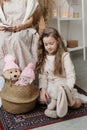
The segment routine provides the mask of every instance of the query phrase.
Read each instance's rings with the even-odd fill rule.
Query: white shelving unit
[[[58,30],[60,33],[61,34],[62,34],[61,23],[63,22],[67,22],[68,26],[68,30],[67,28],[66,33],[68,32],[69,35],[71,30],[72,31],[70,27],[72,22],[76,21],[79,22],[80,22],[81,26],[80,26],[82,30],[81,34],[82,33],[81,37],[82,36],[81,40],[82,38],[82,42],[80,45],[78,41],[78,47],[73,48],[69,48],[69,51],[74,51],[82,49],[83,51],[83,59],[86,60],[86,51],[85,36],[85,22],[84,17],[85,19],[84,12],[84,0],[78,0],[76,1],[80,1],[80,3],[79,3],[81,7],[80,9],[79,16],[75,17],[71,16],[73,17],[65,16],[61,17],[60,11],[61,7],[61,1],[69,1],[67,2],[71,1],[69,2],[74,1],[76,0],[74,0],[55,0],[57,5],[58,5],[58,20],[57,18],[58,23],[57,21],[58,26]],[[78,5],[79,4],[75,5],[78,6]]]

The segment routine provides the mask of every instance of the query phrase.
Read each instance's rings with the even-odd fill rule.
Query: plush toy
[[[19,80],[14,84],[16,85],[20,85],[21,86],[31,84],[35,78],[34,69],[34,65],[31,63],[30,62],[27,66],[26,68],[25,66],[25,68],[22,72],[19,78]]]
[[[13,82],[17,81],[20,75],[20,70],[17,64],[14,63],[15,59],[12,55],[7,54],[4,59],[5,63],[5,65],[3,71],[3,76],[0,76],[0,93],[2,91],[6,82],[6,80],[10,81],[10,83],[15,83]],[[2,104],[1,98],[0,96],[0,108]],[[11,85],[12,84],[10,84],[10,85]]]
[[[50,96],[50,102],[49,102],[46,110],[45,111],[45,115],[52,118],[63,117],[67,114],[68,110],[68,106],[72,106],[75,102],[75,100],[70,90],[66,85],[64,86],[60,84],[59,86],[57,83],[53,83],[55,84],[50,84],[50,86],[47,91],[49,96]]]
[[[15,62],[15,59],[12,55],[8,54],[7,54],[4,59],[5,63],[5,65],[3,71],[3,75],[5,79],[10,81],[13,82],[13,83],[17,81],[20,75],[20,70],[18,66]]]
[[[16,73],[18,74],[20,74],[16,72],[20,71],[19,70],[18,66],[13,62],[13,59],[12,61],[10,56],[10,60],[6,60],[5,68],[4,68],[3,72],[4,74],[6,79],[5,84],[2,90],[1,92],[0,90],[0,96],[2,100],[1,105],[2,103],[3,108],[8,112],[12,113],[13,114],[18,114],[25,113],[31,110],[35,107],[39,94],[39,90],[36,88],[32,82],[35,78],[34,71],[33,72],[34,67],[32,63],[29,64],[23,71],[20,76],[20,78],[18,81],[17,78],[18,80],[19,75],[16,77],[15,78],[14,73],[13,74],[14,71],[16,76]],[[11,83],[14,81],[17,80],[16,82],[15,83]],[[15,71],[12,70],[16,69],[15,70]],[[10,74],[11,72],[11,76]],[[10,81],[11,80],[13,81]]]

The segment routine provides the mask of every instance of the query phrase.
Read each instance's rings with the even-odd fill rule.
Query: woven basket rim
[[[17,101],[17,98],[12,97],[14,98],[10,97],[9,97],[1,92],[0,91],[0,95],[1,99],[3,99],[10,102],[15,103],[21,103],[19,104],[24,103],[28,103],[32,102],[39,97],[39,90],[36,94],[36,95],[33,96],[33,97],[26,100],[27,99],[19,99]]]
[[[6,84],[2,91],[1,90],[0,95],[1,99],[5,99],[7,101],[17,103],[28,103],[33,101],[39,97],[39,89],[35,88],[36,87],[32,84],[29,86],[20,86],[22,87],[18,86],[14,86],[14,85],[11,87],[7,86],[10,84]],[[16,92],[20,92],[20,93],[16,93]],[[29,97],[28,95],[29,92]],[[21,94],[21,97],[20,95]]]

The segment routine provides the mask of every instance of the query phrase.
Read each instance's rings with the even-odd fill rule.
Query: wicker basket
[[[67,47],[70,48],[78,47],[78,40],[68,40],[67,43]]]
[[[39,90],[35,88],[33,84],[25,86],[19,86],[11,85],[9,84],[11,83],[7,82],[6,81],[5,86],[1,92],[0,91],[0,96],[2,99],[2,104],[4,109],[9,112],[13,114],[18,114],[25,113],[33,109],[34,109],[35,105],[36,105],[37,99],[39,95]]]

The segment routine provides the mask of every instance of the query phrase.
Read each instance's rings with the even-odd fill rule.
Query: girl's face
[[[55,54],[57,50],[58,46],[58,42],[59,44],[58,39],[57,41],[54,37],[50,36],[48,37],[44,37],[43,39],[44,47],[48,54],[51,55]]]

